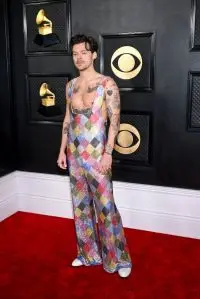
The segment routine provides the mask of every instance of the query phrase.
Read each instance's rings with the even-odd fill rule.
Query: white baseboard
[[[0,221],[2,221],[13,214],[15,214],[18,210],[18,204],[16,192],[17,188],[17,181],[16,173],[10,173],[0,178]]]
[[[20,193],[22,194],[18,194],[19,206],[19,211],[28,212],[34,213],[61,217],[66,218],[73,218],[72,214],[72,210],[71,201],[67,200],[59,200],[61,199],[50,197],[52,198],[48,198],[45,196],[41,196],[30,194],[24,194]]]
[[[67,176],[64,177],[62,176],[45,174],[22,172],[18,172],[18,203],[20,211],[38,213],[47,215],[63,217],[68,218],[72,218],[72,209],[71,196],[69,186],[69,180]]]
[[[113,181],[115,201],[121,214],[124,226],[125,227],[163,233],[200,239],[200,191],[165,187],[118,182]],[[69,182],[70,178],[56,175],[33,173],[16,171],[14,174],[16,181],[15,199],[17,197],[17,207],[19,211],[29,212],[69,218],[72,218],[72,210],[70,189]],[[1,214],[1,205],[0,207],[0,216]]]

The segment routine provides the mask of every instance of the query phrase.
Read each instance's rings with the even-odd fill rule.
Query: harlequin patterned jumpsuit
[[[67,151],[73,207],[76,233],[77,239],[78,257],[85,266],[103,264],[105,271],[112,273],[122,268],[131,267],[131,262],[122,224],[120,215],[114,202],[111,177],[111,173],[104,175],[100,173],[97,169],[103,153],[106,141],[106,127],[105,118],[103,117],[101,108],[104,100],[104,83],[98,86],[92,108],[81,110],[73,109],[72,104],[70,106],[70,126],[68,136],[68,149]],[[71,99],[76,78],[71,81],[68,97]],[[98,220],[98,232],[96,226],[96,216]],[[107,77],[105,76],[102,82],[105,82]]]

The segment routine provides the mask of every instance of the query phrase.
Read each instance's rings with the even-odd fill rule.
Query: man
[[[130,275],[132,266],[120,215],[114,202],[111,177],[112,155],[113,150],[120,123],[120,97],[118,88],[113,79],[96,72],[94,68],[94,61],[97,57],[98,46],[96,41],[92,37],[88,37],[84,35],[77,35],[71,38],[71,46],[73,61],[80,74],[79,77],[72,79],[66,86],[67,107],[62,130],[62,138],[59,156],[57,162],[59,167],[63,169],[67,169],[66,156],[65,152],[67,147],[67,155],[70,178],[70,182],[77,240],[77,247],[78,251],[77,258],[72,262],[72,266],[86,266],[103,264],[104,270],[110,273],[117,272],[122,277],[127,277]],[[106,134],[106,130],[107,118],[109,122],[108,134]],[[98,219],[98,232],[96,226],[96,216]]]

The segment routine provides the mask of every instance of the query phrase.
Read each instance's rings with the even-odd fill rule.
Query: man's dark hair
[[[93,37],[84,35],[85,34],[78,34],[74,36],[71,39],[70,43],[71,51],[72,51],[73,46],[76,44],[85,43],[85,46],[87,50],[92,52],[93,53],[98,51],[98,44],[97,42]]]

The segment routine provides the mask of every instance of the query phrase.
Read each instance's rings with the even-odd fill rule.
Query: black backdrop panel
[[[66,84],[70,78],[68,74],[64,75],[65,74],[59,75],[54,74],[48,75],[32,75],[27,76],[27,97],[29,109],[29,122],[62,122],[64,118],[66,107],[66,94],[65,90],[66,88]],[[44,85],[46,85],[44,89],[44,95],[40,95],[40,91]],[[48,104],[48,94],[50,97],[50,101],[54,101],[52,105]]]
[[[200,149],[198,96],[194,95],[195,85],[193,85],[193,97],[188,96],[188,74],[189,70],[200,72],[200,53],[191,53],[187,41],[190,37],[191,0],[162,0],[156,1],[142,0],[127,0],[119,1],[113,0],[105,1],[87,0],[83,1],[73,0],[71,4],[72,19],[71,23],[72,34],[83,33],[94,36],[97,40],[102,37],[103,52],[99,51],[99,57],[96,63],[96,69],[102,71],[101,65],[103,61],[104,72],[115,79],[120,88],[122,110],[121,115],[121,121],[128,122],[141,133],[140,147],[131,155],[123,154],[114,152],[113,174],[114,180],[169,186],[200,189],[199,171],[200,165],[199,153]],[[62,79],[55,74],[71,74],[76,75],[67,47],[56,45],[48,49],[32,48],[32,44],[28,50],[27,56],[24,52],[23,4],[25,1],[26,21],[31,23],[35,31],[32,37],[37,33],[34,13],[27,19],[28,7],[31,11],[35,7],[42,9],[43,3],[38,0],[10,0],[10,21],[12,65],[12,91],[16,109],[15,128],[17,128],[18,138],[16,145],[18,157],[18,169],[29,171],[52,173],[58,173],[56,162],[60,145],[61,131],[61,116],[56,116],[51,118],[52,125],[48,125],[49,119],[37,112],[37,105],[32,107],[32,115],[28,114],[27,103],[30,103],[30,98],[27,94],[27,86],[24,74],[38,74],[49,79],[45,74],[51,74],[55,77],[49,85],[56,96],[54,82]],[[119,80],[111,71],[110,64],[111,54],[110,49],[119,48],[126,42],[134,41],[137,37],[137,45],[146,65],[132,81]],[[68,8],[69,1],[53,1],[49,0],[44,9],[54,28],[58,20],[55,12],[51,15],[46,9],[58,5],[58,10],[66,5],[66,10],[57,14],[66,18],[61,20],[62,26],[68,23]],[[133,58],[127,55],[115,61],[115,66],[124,67],[123,71],[129,72],[127,61],[133,62]],[[126,134],[126,146],[130,146],[131,136]],[[135,33],[156,33],[151,35],[131,35]],[[68,29],[66,29],[61,37],[65,35],[67,42]],[[38,82],[38,87],[34,89],[38,97],[38,88],[41,82]],[[193,83],[199,81],[193,74]],[[28,76],[28,80],[41,78]],[[4,105],[9,105],[6,95]],[[124,142],[122,133],[119,142]],[[135,58],[136,69],[139,61]],[[133,138],[133,142],[137,144],[137,138]],[[187,114],[188,118],[188,130],[186,124]],[[37,125],[29,123],[36,120]],[[195,32],[198,36],[198,25]],[[195,134],[189,130],[196,130]],[[42,100],[39,96],[37,101]]]
[[[153,89],[154,59],[154,50],[155,34],[151,33],[137,33],[133,34],[105,35],[100,36],[101,58],[101,72],[109,76],[113,77],[121,90],[147,91]]]
[[[145,165],[149,164],[150,138],[150,115],[134,114],[126,113],[122,113],[121,115],[120,128],[116,142],[115,150],[113,156],[115,160],[119,160],[121,164],[122,163],[132,164],[132,165],[136,164]]]
[[[25,53],[30,55],[33,54],[53,54],[55,51],[55,54],[61,54],[68,53],[69,49],[70,27],[70,15],[69,4],[63,1],[51,1],[47,2],[33,3],[24,4],[24,19],[25,49]],[[50,33],[46,34],[42,34],[38,31],[40,27],[41,32],[45,32],[45,26],[49,28]],[[39,24],[36,23],[36,19],[39,12],[40,12],[39,20]]]
[[[13,125],[14,123],[12,90],[11,83],[11,74],[10,53],[9,32],[8,13],[8,9],[6,1],[0,1],[0,34],[1,38],[0,57],[0,176],[15,169],[16,165],[16,138],[15,140],[16,134],[15,135],[16,122],[14,126]]]

